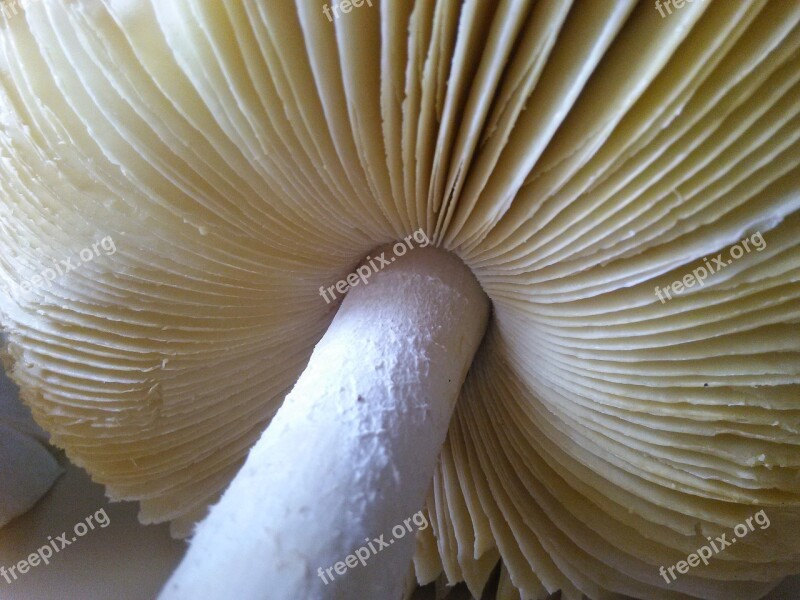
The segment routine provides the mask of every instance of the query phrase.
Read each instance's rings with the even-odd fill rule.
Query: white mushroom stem
[[[486,327],[489,309],[488,300],[469,269],[455,256],[434,248],[417,248],[348,293],[328,331],[316,347],[303,374],[218,505],[200,525],[186,557],[161,594],[161,599],[230,598],[247,599],[401,598],[415,547],[415,531],[428,524],[417,514],[423,505],[458,395]],[[364,561],[347,564],[359,549]]]

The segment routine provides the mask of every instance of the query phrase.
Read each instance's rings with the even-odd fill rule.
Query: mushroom
[[[61,468],[55,458],[45,447],[47,435],[33,422],[29,411],[19,402],[16,388],[6,376],[0,363],[0,528],[15,518],[26,512],[51,488],[62,472]],[[4,341],[0,336],[0,348]]]
[[[6,19],[2,33],[0,208],[0,314],[17,360],[13,374],[38,423],[115,498],[140,500],[142,523],[171,521],[175,535],[197,534],[161,598],[393,598],[403,594],[412,557],[417,583],[464,581],[477,598],[500,560],[498,597],[541,598],[560,589],[563,598],[758,598],[800,567],[800,425],[798,331],[800,196],[797,105],[800,4],[791,2],[646,2],[356,2],[323,2],[43,0]],[[760,512],[770,520],[704,565],[665,580],[659,572]],[[430,526],[371,553],[367,564],[347,564],[359,547],[404,525],[424,505]]]

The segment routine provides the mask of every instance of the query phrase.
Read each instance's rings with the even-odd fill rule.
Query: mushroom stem
[[[161,600],[205,598],[270,599],[305,598],[402,598],[415,548],[415,532],[428,525],[421,511],[459,392],[487,325],[489,301],[469,269],[454,255],[431,247],[414,249],[348,293],[324,337],[315,348],[305,371],[220,501],[199,526],[186,557],[161,594]]]

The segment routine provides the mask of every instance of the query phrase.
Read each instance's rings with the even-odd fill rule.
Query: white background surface
[[[54,556],[49,565],[38,565],[11,585],[0,577],[0,600],[149,600],[154,598],[182,556],[185,542],[171,540],[167,526],[140,526],[136,518],[138,507],[135,503],[108,503],[101,486],[91,483],[84,471],[72,466],[33,510],[0,529],[0,565],[8,567],[24,559],[38,548],[48,543],[48,535],[54,539],[65,530],[71,534],[74,526],[103,507],[112,522],[105,528],[97,527]]]

